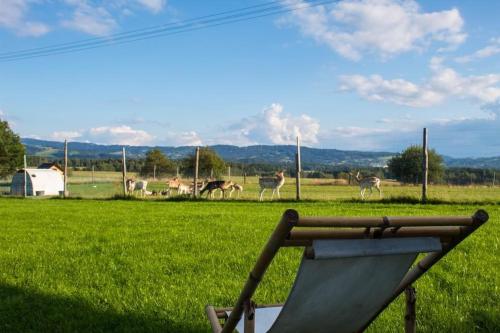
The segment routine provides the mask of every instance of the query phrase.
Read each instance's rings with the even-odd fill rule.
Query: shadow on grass
[[[185,195],[168,197],[168,198],[163,197],[143,198],[135,196],[116,195],[106,198],[90,198],[78,196],[73,196],[66,198],[57,196],[41,198],[35,197],[28,197],[28,198],[9,196],[0,196],[3,198],[7,198],[25,200],[42,199],[59,200],[83,200],[106,201],[129,201],[152,202],[199,202],[251,203],[257,204],[261,203],[258,199],[239,199],[235,198],[225,199],[209,199],[199,197],[195,198]],[[333,204],[349,203],[374,205],[372,204],[410,204],[417,205],[422,204],[421,200],[415,197],[407,196],[394,196],[388,198],[363,200],[358,198],[353,198],[347,199],[343,198],[327,200],[309,199],[303,199],[299,201],[292,199],[284,199],[264,200],[262,203],[299,203],[322,203],[329,202]],[[500,201],[496,200],[446,200],[430,198],[426,201],[428,205],[473,205],[477,206],[484,205],[500,205]]]
[[[49,295],[8,285],[0,284],[0,332],[184,332],[188,333],[206,331],[206,327],[195,326],[189,322],[185,322],[180,325],[164,317],[154,314],[150,316],[143,316],[132,313],[119,313],[111,309],[97,309],[85,301],[80,299]]]
[[[408,196],[393,196],[395,197],[384,198],[376,200],[348,199],[340,199],[337,201],[352,203],[359,203],[372,204],[376,203],[383,204],[422,204],[422,202],[419,198]],[[432,205],[500,205],[500,201],[492,200],[445,200],[433,198],[428,198],[426,204]]]
[[[500,315],[499,311],[490,313],[482,311],[474,311],[470,313],[467,325],[463,325],[466,327],[474,327],[476,332],[498,332],[500,325]]]

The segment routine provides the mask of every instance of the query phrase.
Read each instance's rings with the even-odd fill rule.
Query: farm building
[[[64,172],[62,168],[56,163],[43,163],[38,166],[38,169],[51,169],[57,171],[61,174],[65,173]]]
[[[59,171],[52,169],[40,169],[28,168],[26,171],[26,180],[27,196],[58,195],[64,192],[64,183],[63,176]],[[13,177],[11,185],[11,195],[24,195],[24,169],[20,169]]]

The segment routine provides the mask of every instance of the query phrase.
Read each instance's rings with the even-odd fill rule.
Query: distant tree
[[[389,170],[394,177],[400,181],[406,183],[417,183],[421,182],[423,176],[422,167],[423,161],[422,150],[422,146],[414,145],[409,147],[400,154],[390,159],[388,163]],[[433,149],[428,150],[428,170],[429,182],[436,183],[441,181],[444,173],[443,158]]]
[[[226,165],[224,161],[215,151],[208,147],[200,147],[199,162],[199,177],[209,177],[213,171],[214,177],[219,177],[224,174],[226,169]],[[184,174],[189,175],[194,175],[195,159],[195,154],[193,154],[182,160],[182,170]]]
[[[0,178],[3,178],[13,173],[20,167],[22,167],[23,163],[23,156],[25,153],[25,148],[21,142],[20,137],[11,130],[7,121],[0,120]]]
[[[156,176],[159,177],[159,176],[175,172],[176,167],[174,163],[164,154],[158,149],[152,149],[146,153],[146,157],[145,160],[144,165],[141,169],[141,175],[146,176],[153,176],[156,167]]]

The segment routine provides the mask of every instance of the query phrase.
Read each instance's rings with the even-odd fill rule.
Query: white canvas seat
[[[355,332],[374,314],[395,289],[419,253],[441,251],[441,244],[438,238],[410,238],[408,239],[374,239],[352,240],[318,240],[313,242],[315,259],[302,258],[295,282],[284,306],[256,309],[255,316],[255,333],[274,332],[323,332]],[[235,329],[243,333],[243,320],[240,320]],[[228,317],[231,311],[227,311]]]
[[[207,307],[207,314],[211,323],[213,332],[231,332],[235,329],[241,333],[327,332],[344,333],[361,332],[406,288],[463,239],[489,219],[485,211],[478,211],[473,217],[439,218],[392,218],[384,217],[379,220],[372,218],[361,219],[351,218],[305,218],[301,220],[295,211],[287,211],[260,256],[234,308],[221,308]],[[305,250],[293,285],[283,306],[254,307],[251,297],[275,254],[282,246],[304,246]],[[412,264],[420,253],[430,253],[425,258],[412,268]],[[320,230],[291,230],[298,227],[320,227]],[[345,227],[341,230],[328,230],[324,227]],[[219,324],[221,319],[225,321],[224,325]]]

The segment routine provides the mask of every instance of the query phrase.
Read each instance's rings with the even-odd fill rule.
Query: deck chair
[[[249,276],[235,305],[229,308],[216,308],[210,305],[205,308],[213,333],[227,333],[236,330],[241,333],[262,332],[323,332],[348,333],[364,331],[386,307],[405,290],[406,297],[405,332],[415,332],[415,294],[412,284],[429,269],[464,239],[488,220],[488,214],[480,209],[472,217],[383,217],[379,218],[333,217],[300,217],[295,210],[287,210],[266,244]],[[285,304],[256,306],[251,298],[276,254],[281,247],[304,247],[304,252],[294,283]],[[420,253],[429,253],[415,265],[414,261]]]

